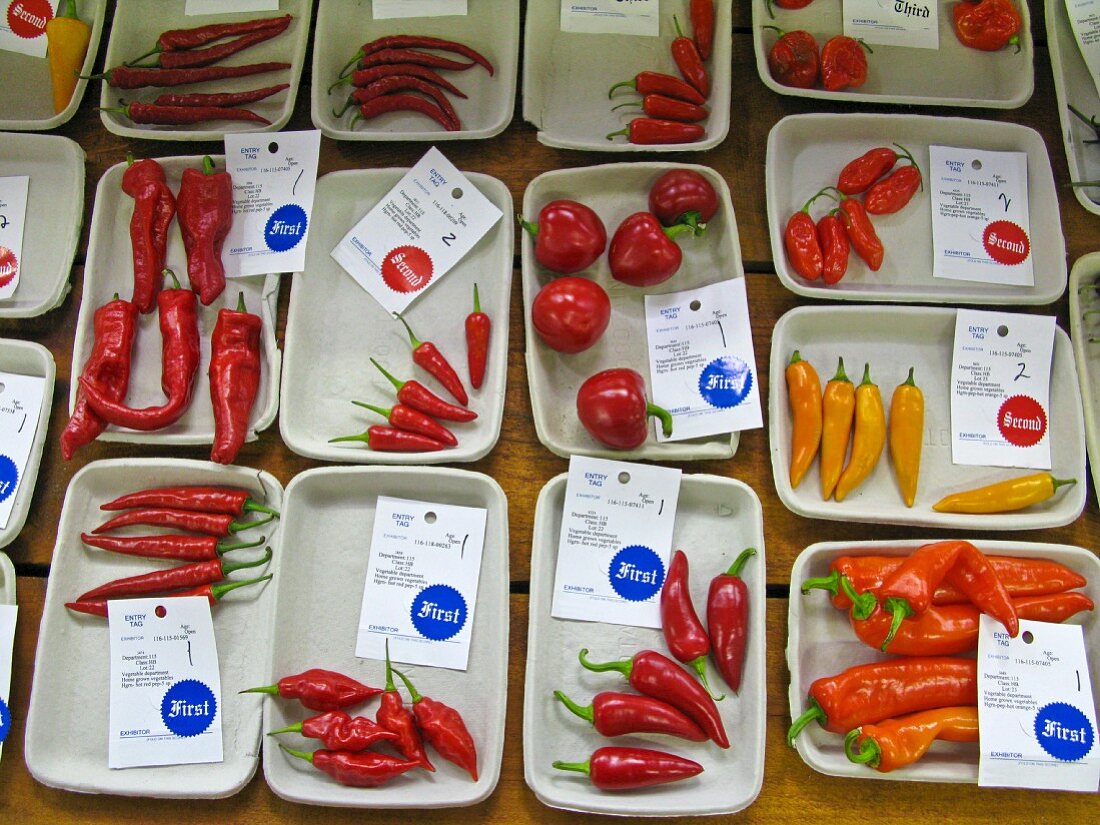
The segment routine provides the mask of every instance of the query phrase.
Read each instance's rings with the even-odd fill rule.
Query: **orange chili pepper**
[[[855,390],[855,417],[851,456],[836,485],[834,495],[837,502],[842,501],[868,477],[875,466],[886,442],[886,417],[879,389],[870,379],[869,364],[865,364],[864,378]]]
[[[1056,479],[1046,471],[1006,480],[986,486],[948,495],[933,505],[933,509],[938,512],[981,514],[1016,511],[1051,498],[1060,486],[1076,484],[1076,479]]]
[[[823,427],[821,446],[820,476],[822,499],[827,500],[831,497],[841,474],[848,449],[855,408],[855,388],[844,371],[843,358],[839,358],[837,373],[826,385],[822,401]]]
[[[792,355],[786,370],[788,398],[792,416],[792,432],[789,476],[792,488],[796,489],[817,455],[822,435],[822,396],[820,382],[817,372],[809,362],[802,359],[797,349]]]
[[[849,732],[845,739],[845,752],[851,762],[867,764],[880,772],[886,772],[915,763],[925,754],[935,740],[959,742],[973,742],[978,740],[978,712],[976,707],[944,707],[886,720],[876,725],[864,725]]]
[[[889,451],[900,490],[907,507],[912,507],[915,500],[918,482],[923,439],[924,399],[922,391],[915,385],[914,368],[911,367],[906,381],[896,387],[891,400],[889,415]]]

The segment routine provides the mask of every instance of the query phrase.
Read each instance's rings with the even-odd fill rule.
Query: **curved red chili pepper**
[[[665,734],[693,741],[706,741],[710,738],[696,723],[679,710],[666,702],[646,696],[607,691],[596,694],[589,706],[579,706],[561,691],[556,689],[553,695],[575,715],[591,723],[597,732],[606,737],[611,737],[641,733]]]
[[[474,286],[473,311],[466,317],[464,327],[467,352],[468,369],[472,388],[479,389],[482,385],[485,374],[490,341],[491,326],[491,319],[487,314],[481,311],[478,287],[475,282]]]
[[[242,690],[238,693],[263,693],[290,699],[297,699],[305,708],[323,712],[337,710],[357,704],[381,693],[382,689],[364,684],[353,678],[334,671],[318,668],[312,668],[299,673],[284,677],[275,684]]]
[[[588,775],[593,785],[601,790],[627,790],[667,783],[692,777],[704,771],[702,765],[691,760],[671,754],[649,749],[606,746],[596,750],[587,761],[578,763],[565,762],[560,760],[553,762],[553,767],[559,770],[579,772]]]
[[[832,285],[840,281],[846,273],[850,251],[849,237],[842,221],[834,209],[818,220],[815,230],[823,255],[822,280],[827,285]]]
[[[165,93],[158,96],[152,103],[162,106],[196,106],[227,107],[260,101],[290,87],[290,83],[284,83],[252,90],[239,92],[219,93]]]
[[[393,75],[372,82],[365,86],[355,88],[345,105],[340,111],[333,110],[333,115],[338,118],[343,116],[347,109],[358,104],[366,103],[374,99],[397,91],[408,90],[421,92],[434,100],[448,117],[452,125],[457,129],[461,129],[461,122],[451,103],[439,88],[429,82],[413,76]]]
[[[715,663],[731,690],[738,693],[741,683],[748,639],[749,599],[747,586],[740,574],[746,561],[757,552],[749,547],[742,552],[727,571],[713,578],[709,587],[707,605],[707,623]]]
[[[693,38],[700,56],[704,60],[709,59],[712,50],[715,28],[715,9],[713,0],[691,0],[689,10],[693,33]]]
[[[203,48],[180,50],[162,50],[156,53],[154,64],[141,64],[137,62],[150,55],[145,55],[125,64],[132,67],[145,68],[180,69],[202,67],[218,62],[230,56],[274,37],[286,30],[290,23],[290,15],[280,18],[276,18],[277,22],[272,25],[243,34],[230,41]]]
[[[187,590],[178,590],[167,593],[159,594],[157,598],[170,598],[205,597],[211,605],[215,604],[228,593],[236,589],[272,579],[274,574],[268,574],[255,579],[207,584]],[[104,599],[89,601],[75,601],[65,603],[66,608],[73,611],[106,618],[108,614],[108,600]]]
[[[81,539],[84,544],[106,551],[141,557],[167,559],[192,562],[216,559],[227,552],[260,546],[267,540],[263,536],[252,542],[227,543],[219,542],[216,536],[166,534],[162,535],[122,536],[110,536],[81,533]]]
[[[645,115],[650,118],[689,122],[698,122],[706,119],[709,115],[709,110],[704,107],[668,96],[653,93],[645,96],[641,102],[633,101],[620,104],[612,108],[616,110],[626,106],[633,106],[640,105]]]
[[[129,226],[134,275],[133,303],[141,313],[149,312],[153,307],[161,285],[162,275],[165,265],[168,240],[168,229],[176,211],[176,199],[167,184],[163,167],[154,159],[134,160],[132,153],[127,153],[127,167],[122,176],[121,189],[134,200],[134,207]]]
[[[379,724],[397,735],[393,745],[405,758],[415,762],[429,772],[435,772],[435,768],[429,759],[413,713],[404,703],[394,683],[392,663],[390,659],[387,637],[385,645],[386,657],[386,683],[380,698],[380,705],[376,714],[376,720]]]
[[[248,436],[251,412],[258,394],[261,377],[261,337],[263,322],[261,317],[246,310],[242,291],[236,309],[223,308],[219,311],[211,339],[211,355],[208,373],[215,424],[214,440],[211,450],[211,461],[222,464],[232,464]]]
[[[393,427],[413,433],[418,433],[440,442],[449,446],[457,446],[458,442],[454,434],[449,430],[425,414],[407,405],[397,404],[389,409],[353,400],[353,404],[372,411],[384,417]]]
[[[329,439],[329,443],[352,442],[362,442],[370,449],[383,452],[425,452],[445,449],[448,445],[423,434],[393,427],[373,425],[363,433],[337,437]]]
[[[353,787],[377,787],[408,771],[418,767],[417,763],[404,761],[390,755],[371,751],[353,752],[320,749],[310,753],[289,748],[280,743],[279,747],[286,753],[311,763],[319,770],[327,774],[341,784]]]
[[[414,76],[434,84],[462,99],[468,99],[467,95],[449,81],[428,67],[410,63],[398,63],[373,66],[355,71],[349,75],[338,80],[327,89],[330,94],[337,86],[349,84],[356,87],[363,87],[383,78],[396,75],[409,76]]]
[[[709,97],[710,81],[707,71],[695,42],[690,38],[683,35],[677,16],[673,15],[674,23],[677,35],[670,47],[672,56],[682,76],[689,83],[705,98]]]
[[[437,69],[463,71],[478,65],[475,61],[465,63],[409,48],[403,49],[383,49],[354,60],[347,64],[342,70],[340,75],[345,76],[350,68],[358,61],[358,69],[365,69],[374,66],[401,63],[410,63]]]
[[[82,79],[104,79],[112,88],[129,89],[148,87],[168,87],[208,81],[234,78],[287,69],[291,68],[291,64],[282,62],[266,62],[239,66],[211,66],[186,69],[172,69],[142,68],[123,66],[114,67],[99,75],[81,76]]]
[[[643,95],[654,93],[666,95],[699,105],[705,104],[706,99],[700,92],[691,85],[683,80],[674,76],[662,73],[650,71],[644,71],[637,74],[633,79],[620,82],[611,86],[608,93],[609,100],[617,88],[628,87]]]
[[[394,672],[400,677],[410,694],[414,714],[420,730],[424,737],[443,757],[470,773],[472,779],[476,782],[478,778],[476,746],[461,716],[458,711],[439,701],[419,694],[406,675],[394,668]]]
[[[708,693],[717,700],[725,697],[715,696],[708,683],[706,675],[706,661],[711,649],[710,639],[691,601],[689,581],[689,568],[686,554],[678,549],[674,552],[660,595],[660,610],[662,630],[669,650],[676,659],[695,670]]]
[[[77,601],[91,601],[103,599],[112,599],[165,592],[181,588],[190,588],[222,581],[233,571],[265,565],[272,559],[272,550],[268,547],[263,557],[249,561],[225,561],[220,558],[201,561],[114,580],[94,588],[77,597]]]
[[[171,527],[214,536],[224,536],[268,523],[275,517],[270,515],[263,519],[249,522],[239,522],[234,520],[232,515],[220,513],[206,513],[158,507],[149,507],[129,510],[121,513],[99,526],[93,529],[93,533],[98,534],[124,526],[141,525]]]
[[[278,516],[279,512],[256,501],[248,490],[235,488],[196,486],[175,486],[173,487],[151,488],[123,495],[99,506],[102,511],[114,511],[142,507],[165,507],[202,512],[223,513],[239,516],[247,512],[261,512]]]
[[[186,50],[205,45],[223,38],[251,33],[273,27],[286,28],[293,16],[288,14],[281,17],[261,18],[231,23],[208,24],[203,26],[165,31],[158,37],[156,47],[137,58],[137,61],[160,51]]]
[[[468,422],[478,417],[476,412],[450,403],[437,396],[420,383],[414,380],[401,381],[392,375],[372,357],[371,362],[390,382],[396,390],[398,401],[433,417],[449,421]]]
[[[305,737],[320,740],[326,749],[350,752],[360,752],[379,742],[385,741],[394,742],[399,736],[366,717],[360,716],[352,717],[344,710],[332,710],[276,730],[271,731],[266,735],[270,736],[286,733],[298,733]]]
[[[471,47],[456,41],[433,37],[413,35],[397,35],[379,38],[364,45],[352,62],[373,53],[388,49],[431,49],[451,52],[470,59],[485,68],[491,77],[496,73],[493,64],[479,52]]]
[[[200,123],[215,120],[247,121],[270,125],[271,121],[248,109],[211,106],[168,106],[134,101],[119,107],[101,107],[99,111],[120,114],[137,124],[182,125]]]
[[[177,201],[178,219],[187,259],[188,275],[192,289],[197,293],[204,306],[209,306],[225,289],[225,273],[222,258],[223,245],[232,223],[232,179],[227,171],[215,172],[213,159],[209,155],[203,157],[201,170],[190,168],[183,170]]]
[[[464,406],[468,404],[468,396],[456,372],[434,343],[418,340],[405,318],[399,313],[394,313],[395,317],[403,324],[408,334],[413,351],[412,356],[414,363],[436,378],[458,402]]]
[[[409,94],[397,93],[373,98],[359,105],[358,111],[348,127],[354,127],[359,119],[368,120],[384,114],[400,111],[411,111],[426,115],[436,121],[448,131],[460,131],[461,124],[451,119],[449,114],[432,101]]]

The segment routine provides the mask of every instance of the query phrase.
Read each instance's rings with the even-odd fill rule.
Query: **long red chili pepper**
[[[379,38],[364,45],[348,65],[366,56],[383,50],[400,49],[429,49],[451,52],[470,59],[485,68],[491,77],[496,73],[492,63],[478,51],[464,44],[455,41],[433,37],[412,35],[396,35]]]
[[[168,87],[208,81],[234,78],[282,70],[291,68],[291,64],[282,62],[265,62],[240,66],[211,66],[186,69],[174,69],[142,68],[123,66],[114,67],[99,75],[81,76],[82,79],[103,79],[114,89],[133,89],[153,86],[158,87]]]
[[[433,393],[418,381],[412,380],[402,381],[393,376],[372,357],[371,362],[390,382],[396,390],[398,401],[438,419],[460,422],[468,422],[477,418],[477,412],[449,403]]]
[[[393,427],[413,433],[418,433],[449,446],[457,446],[458,441],[452,432],[425,414],[407,405],[397,404],[389,409],[353,400],[353,404],[372,411],[380,415],[388,421]],[[361,436],[356,434],[352,440],[360,440]]]
[[[912,764],[920,759],[936,740],[959,742],[977,742],[979,735],[979,723],[977,706],[936,708],[884,721],[877,725],[864,725],[851,731],[845,736],[844,751],[851,762],[865,764],[881,772],[887,772]]]
[[[150,507],[129,510],[121,513],[92,530],[97,535],[123,526],[142,525],[169,527],[215,536],[227,536],[254,527],[269,523],[275,516],[270,515],[263,519],[247,522],[239,522],[234,520],[232,515],[220,513],[206,513],[159,507]]]
[[[655,94],[648,94],[640,101],[631,101],[612,107],[614,111],[627,106],[641,106],[643,112],[647,117],[652,118],[688,122],[698,122],[706,119],[709,115],[709,110],[704,107],[665,95]]]
[[[134,278],[133,303],[142,314],[151,311],[160,288],[167,253],[168,229],[176,213],[176,199],[167,184],[163,167],[154,159],[134,160],[133,154],[127,153],[127,169],[123,173],[121,184],[122,191],[134,199],[134,207],[129,226],[132,254]]]
[[[478,778],[476,745],[458,711],[439,701],[419,694],[406,675],[394,667],[394,672],[399,676],[409,692],[417,724],[423,736],[443,757],[469,772],[475,783]]]
[[[261,349],[262,317],[246,310],[242,291],[236,309],[223,308],[219,311],[211,339],[211,358],[208,372],[215,425],[214,439],[211,451],[211,461],[222,464],[232,464],[248,435],[250,416],[259,390],[262,364]]]
[[[336,437],[329,439],[329,443],[351,442],[361,442],[373,450],[383,452],[427,452],[445,449],[448,445],[423,434],[393,427],[374,425],[362,433]]]
[[[457,129],[461,128],[460,118],[445,94],[436,86],[429,82],[413,76],[397,75],[390,75],[364,86],[355,88],[342,109],[338,111],[333,110],[333,115],[338,118],[343,116],[348,108],[365,103],[382,96],[405,90],[416,91],[426,95],[431,98],[447,116],[453,126]]]
[[[681,79],[671,75],[650,71],[644,71],[639,73],[632,79],[620,82],[611,86],[608,93],[609,100],[617,88],[628,87],[643,95],[655,93],[669,96],[699,105],[705,104],[706,98],[693,86]]]
[[[256,89],[239,92],[207,93],[163,93],[156,98],[153,103],[160,106],[213,107],[230,107],[260,101],[290,87],[289,82]]]
[[[626,790],[652,786],[689,778],[703,772],[703,767],[699,763],[676,755],[645,748],[604,746],[594,751],[587,761],[574,763],[559,760],[553,762],[553,767],[558,770],[579,772],[587,775],[594,786],[602,790]]]
[[[843,222],[852,246],[872,271],[876,271],[881,267],[884,257],[884,247],[861,202],[842,194],[839,206]]]
[[[213,106],[170,106],[135,101],[122,106],[101,108],[100,111],[120,114],[137,124],[184,125],[219,120],[250,121],[270,125],[271,121],[248,109]]]
[[[711,649],[710,640],[691,601],[689,581],[689,567],[686,554],[678,548],[673,554],[660,595],[660,610],[662,631],[669,650],[676,659],[695,670],[708,693],[716,700],[722,698],[714,695],[708,684],[706,674],[706,661]]]
[[[289,26],[290,20],[288,15],[283,23],[242,35],[232,40],[201,49],[162,51],[157,54],[153,64],[139,64],[135,61],[125,65],[146,68],[181,69],[201,67],[210,65],[281,34]]]
[[[376,721],[383,727],[398,735],[393,745],[403,757],[418,764],[430,773],[436,770],[429,759],[413,713],[405,704],[394,682],[392,663],[389,656],[388,637],[385,644],[386,666],[386,683],[380,698],[380,704],[376,714]]]
[[[479,389],[482,385],[486,370],[492,324],[489,316],[481,310],[478,287],[475,282],[474,286],[473,311],[466,316],[464,328],[467,352],[468,369],[472,388]]]
[[[582,649],[579,656],[582,667],[595,672],[616,671],[623,675],[635,689],[644,694],[672,704],[696,722],[719,747],[729,748],[729,741],[720,715],[713,699],[693,677],[677,663],[660,653],[650,650],[639,651],[632,659],[599,663],[593,663],[587,660],[587,649]]]
[[[435,102],[409,94],[397,93],[372,98],[358,106],[357,113],[349,125],[353,128],[359,120],[369,120],[384,114],[400,111],[411,111],[426,115],[434,120],[448,131],[460,131],[461,124],[452,119],[450,115]]]
[[[815,229],[823,256],[822,279],[824,284],[833,285],[840,281],[846,273],[850,251],[850,241],[846,230],[836,211],[830,211],[817,222]]]
[[[357,752],[337,751],[321,749],[311,752],[292,749],[280,743],[280,748],[286,753],[309,762],[341,784],[353,787],[378,787],[398,776],[417,767],[416,763],[401,760],[391,755],[369,751]]]
[[[252,542],[223,543],[215,536],[165,534],[161,535],[126,536],[110,536],[81,533],[81,539],[84,544],[106,551],[135,556],[193,562],[216,559],[228,552],[260,546],[267,540],[264,536]]]
[[[690,0],[689,13],[692,24],[693,38],[700,56],[704,60],[709,59],[712,49],[715,30],[715,9],[713,0]]]
[[[382,689],[366,685],[353,678],[335,671],[318,668],[311,668],[299,673],[283,677],[274,684],[246,689],[239,693],[262,693],[297,700],[306,708],[322,712],[342,709],[362,702],[382,692]]]
[[[710,85],[710,79],[696,44],[691,38],[684,36],[677,17],[673,15],[674,23],[677,35],[670,47],[672,57],[684,79],[694,87],[705,98],[709,97]]]
[[[225,289],[225,277],[222,259],[222,248],[232,223],[232,179],[227,171],[215,172],[213,158],[204,155],[201,170],[190,168],[184,170],[177,199],[178,219],[187,257],[188,273],[192,289],[197,292],[203,305],[209,306]]]
[[[730,689],[738,693],[742,679],[748,638],[750,604],[747,585],[741,575],[744,564],[757,552],[752,548],[747,548],[738,557],[727,571],[714,577],[709,587],[707,605],[707,624],[715,663]]]
[[[582,707],[574,702],[560,690],[555,690],[553,695],[575,715],[591,723],[597,732],[606,737],[611,737],[641,733],[665,734],[693,741],[706,741],[710,738],[696,723],[679,710],[666,702],[646,696],[608,691],[597,694],[590,705]]]
[[[452,83],[428,67],[410,63],[396,63],[373,66],[353,72],[349,75],[341,78],[331,85],[328,90],[329,94],[340,85],[351,85],[357,87],[364,87],[378,80],[392,76],[413,76],[427,81],[462,99],[469,97]]]
[[[278,516],[278,511],[256,501],[247,489],[201,486],[174,486],[172,487],[150,488],[123,495],[100,505],[100,509],[106,511],[124,510],[139,507],[163,507],[201,512],[218,513],[240,516],[247,512],[258,512]]]
[[[333,710],[269,732],[268,736],[286,733],[298,733],[306,737],[320,740],[326,749],[353,752],[363,751],[376,743],[386,741],[395,742],[398,736],[367,717],[359,716],[353,717],[343,710]]]
[[[102,599],[113,599],[160,593],[182,588],[190,588],[222,581],[233,571],[266,565],[272,559],[272,551],[268,547],[263,557],[249,561],[226,561],[221,558],[195,562],[163,570],[159,570],[114,580],[96,587],[77,597],[77,601],[92,601]]]
[[[612,132],[605,136],[608,141],[617,136],[625,135],[630,143],[640,145],[659,145],[696,142],[705,136],[705,128],[696,123],[688,123],[644,117],[640,117],[632,120],[624,129]]]
[[[468,404],[468,396],[457,373],[434,343],[420,340],[416,337],[406,319],[400,313],[395,313],[395,317],[403,324],[408,334],[413,351],[412,356],[414,363],[436,378],[458,402],[464,406]]]
[[[465,63],[453,60],[437,55],[408,48],[401,49],[385,49],[374,52],[358,60],[357,69],[364,69],[379,65],[386,65],[400,63],[410,63],[437,69],[463,71],[478,65],[476,61]],[[357,63],[354,59],[342,69],[341,76],[346,75],[351,67]]]
[[[174,591],[169,593],[158,594],[158,598],[206,597],[212,606],[219,601],[228,593],[236,589],[269,580],[274,577],[271,573],[254,579],[206,584],[191,589]],[[73,611],[106,618],[108,614],[108,600],[104,599],[90,601],[77,601],[65,603],[66,608]]]
[[[838,176],[836,187],[842,193],[850,196],[862,193],[889,171],[897,163],[898,153],[891,147],[875,147],[849,162],[844,166]],[[893,144],[903,149],[908,158],[912,158],[911,154],[898,144]]]
[[[165,31],[158,38],[154,48],[136,59],[140,60],[157,52],[192,49],[228,37],[242,35],[274,27],[281,27],[285,30],[293,16],[288,14],[280,17],[262,18],[230,23],[207,24],[203,26]]]

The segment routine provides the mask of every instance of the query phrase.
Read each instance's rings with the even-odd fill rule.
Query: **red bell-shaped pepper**
[[[562,199],[549,202],[540,211],[536,222],[525,221],[521,214],[516,216],[520,226],[535,238],[535,258],[544,267],[560,274],[572,274],[587,268],[599,258],[607,246],[607,236],[605,227],[598,215],[590,207],[575,201]]]
[[[665,228],[655,214],[648,212],[638,212],[625,219],[616,231],[611,241],[609,252],[609,262],[612,275],[616,280],[635,286],[649,286],[661,283],[672,277],[678,270],[682,262],[682,251],[674,240],[680,234],[694,231],[691,226],[680,224]]]
[[[577,394],[577,412],[581,423],[590,434],[604,445],[617,449],[628,450],[640,446],[649,435],[648,415],[658,416],[662,423],[662,430],[666,437],[672,433],[672,417],[667,411],[647,400],[644,378],[632,369],[617,368],[603,371],[592,376],[583,383]]]

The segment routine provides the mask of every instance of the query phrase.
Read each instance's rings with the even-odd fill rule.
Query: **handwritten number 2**
[[[441,237],[441,241],[448,247],[450,247],[452,242],[456,240],[457,236],[452,233]]]

